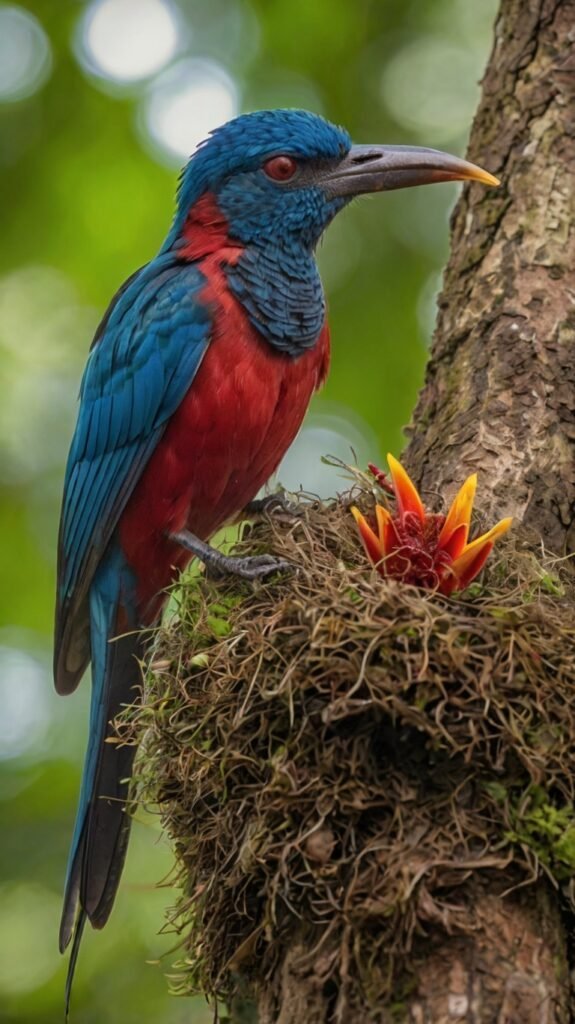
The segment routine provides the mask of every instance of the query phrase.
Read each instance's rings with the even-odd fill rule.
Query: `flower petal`
[[[399,511],[401,515],[410,512],[414,513],[422,524],[425,520],[425,510],[417,489],[401,464],[391,454],[387,454],[387,459],[391,474]]]
[[[468,477],[453,500],[438,540],[439,548],[447,549],[449,543],[450,554],[455,558],[462,552],[467,542],[472,509],[477,483],[477,474],[474,473]],[[458,532],[459,544],[450,543],[456,530]],[[465,526],[463,531],[458,528]]]
[[[510,517],[502,520],[484,534],[466,546],[461,555],[452,562],[451,572],[458,578],[457,589],[463,589],[479,572],[483,566],[487,557],[491,551],[495,540],[509,529],[512,523],[512,518]]]
[[[358,508],[354,506],[351,510],[357,524],[361,539],[369,559],[375,564],[381,561],[384,553],[379,539],[372,529],[367,521]]]
[[[464,523],[460,523],[451,534],[447,540],[442,543],[438,542],[438,551],[443,552],[452,559],[456,559],[464,551],[468,532],[468,524]]]
[[[390,525],[392,525],[392,517],[390,512],[384,507],[378,504],[376,504],[375,510],[378,529],[379,540],[381,548],[382,554],[388,554],[388,546],[386,542],[388,535]]]
[[[474,556],[461,574],[455,574],[452,567],[442,581],[439,588],[441,593],[448,596],[455,591],[462,591],[470,584],[483,568],[494,546],[493,542],[487,542],[481,548],[476,551]]]

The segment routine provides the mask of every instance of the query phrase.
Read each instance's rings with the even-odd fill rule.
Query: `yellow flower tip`
[[[465,530],[460,531],[458,542],[458,553],[463,550],[468,537],[471,516],[477,485],[477,474],[473,473],[468,477],[457,493],[449,509],[438,540],[439,547],[445,548],[455,532],[460,526],[465,526]]]
[[[386,534],[388,526],[392,521],[392,517],[389,511],[384,507],[378,504],[377,504],[375,509],[379,540],[382,552],[382,554],[387,554]]]
[[[425,510],[419,494],[413,482],[399,461],[392,455],[388,452],[387,459],[389,467],[400,513],[404,514],[408,512],[414,513],[423,523],[425,519]]]
[[[468,506],[472,507],[477,487],[478,478],[477,473],[472,473],[465,481],[458,493],[457,497],[462,505]]]
[[[489,532],[491,539],[493,540],[505,534],[510,528],[513,522],[513,517],[505,517],[496,524]]]
[[[371,561],[375,564],[381,561],[384,553],[379,539],[363,515],[356,506],[352,506],[351,511],[357,524],[361,540],[367,555]]]
[[[493,544],[496,539],[508,531],[512,523],[512,517],[507,517],[500,521],[488,531],[477,538],[466,547],[464,554],[471,550],[477,550],[482,546],[489,543]]]
[[[466,546],[460,556],[454,559],[451,569],[455,576],[464,578],[467,583],[478,574],[493,547],[495,540],[506,532],[512,524],[512,516],[503,519],[488,531]],[[476,560],[478,564],[470,575],[469,571]]]

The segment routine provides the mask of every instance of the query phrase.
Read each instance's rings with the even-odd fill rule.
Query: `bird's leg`
[[[300,510],[297,504],[288,499],[285,491],[281,490],[276,492],[251,501],[243,508],[238,517],[238,521],[249,519],[252,520],[259,520],[266,517],[273,517],[293,519],[300,515]]]
[[[198,538],[188,530],[183,530],[170,535],[170,539],[183,547],[204,563],[212,576],[232,574],[251,580],[260,579],[272,573],[278,572],[293,571],[293,565],[287,561],[270,555],[246,556],[228,556]]]

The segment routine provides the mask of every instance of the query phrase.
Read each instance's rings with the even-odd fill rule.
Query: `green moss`
[[[214,589],[214,600],[210,601],[209,606],[201,601],[197,585],[197,579],[191,578],[183,584],[180,599],[180,619],[188,627],[192,627],[195,634],[202,638],[209,644],[215,639],[228,636],[232,628],[230,617],[231,613],[242,604],[243,596],[236,594],[223,594]],[[206,664],[206,660],[198,661],[198,657],[205,659],[205,654],[194,655],[196,665]]]
[[[499,804],[504,804],[507,799],[508,794],[507,787],[501,783],[496,781],[485,781],[483,784],[483,789]]]
[[[561,581],[560,581],[558,577],[550,573],[543,573],[540,578],[541,586],[545,589],[547,593],[560,597],[564,595],[565,591]]]
[[[523,798],[518,806],[511,807],[513,829],[507,832],[507,837],[511,842],[523,844],[533,851],[540,862],[550,869],[558,880],[564,880],[573,876],[575,872],[575,807],[571,803],[558,807],[551,801],[544,787],[534,786],[529,789],[527,800]]]

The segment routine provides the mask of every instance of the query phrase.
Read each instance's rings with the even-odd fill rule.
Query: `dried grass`
[[[184,947],[178,990],[198,989],[229,999],[237,989],[239,973],[258,982],[269,976],[294,935],[304,933],[317,964],[322,950],[325,978],[379,1000],[391,991],[415,937],[438,925],[454,935],[472,926],[458,891],[470,872],[503,874],[509,885],[527,885],[545,872],[570,900],[575,861],[575,623],[569,585],[559,566],[522,549],[516,532],[501,545],[481,583],[458,598],[446,598],[382,579],[367,565],[345,497],[337,502],[302,504],[300,517],[288,524],[269,520],[248,529],[239,547],[243,553],[273,552],[298,566],[297,574],[256,586],[230,581],[219,585],[197,576],[181,586],[178,615],[157,637],[148,674],[145,706],[130,727],[143,742],[139,765],[144,798],[157,803],[176,850],[180,893],[172,921]],[[356,486],[352,499],[367,509],[373,498]]]

